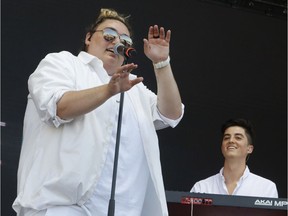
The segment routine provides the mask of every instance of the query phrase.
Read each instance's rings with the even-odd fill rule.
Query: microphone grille
[[[113,48],[114,53],[119,55],[123,55],[124,50],[125,46],[121,43],[117,43]]]

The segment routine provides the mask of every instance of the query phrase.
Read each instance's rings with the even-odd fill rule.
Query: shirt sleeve
[[[52,53],[47,55],[39,64],[35,71],[30,76],[28,80],[28,85],[29,93],[36,107],[38,113],[42,121],[50,125],[57,127],[64,123],[70,122],[74,119],[62,119],[57,116],[57,103],[61,98],[66,91],[75,90],[75,80],[73,67],[72,57],[71,59],[72,54],[65,52],[61,52],[59,53]]]
[[[170,119],[166,117],[161,114],[158,108],[157,109],[157,113],[160,119],[162,119],[164,124],[163,127],[164,128],[169,126],[173,128],[176,127],[183,117],[184,113],[184,107],[185,107],[183,103],[182,106],[182,111],[181,115],[178,119],[172,120],[174,119]],[[158,122],[156,120],[155,125],[156,123],[156,128],[158,129],[162,129],[160,123],[157,125]]]
[[[201,187],[199,182],[196,182],[191,189],[190,192],[195,193],[201,193]]]

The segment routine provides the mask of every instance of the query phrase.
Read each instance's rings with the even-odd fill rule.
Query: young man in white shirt
[[[230,195],[236,195],[249,196],[278,198],[278,193],[275,182],[251,173],[246,163],[249,156],[253,151],[254,148],[253,143],[253,139],[254,133],[252,124],[248,120],[242,119],[230,119],[222,125],[222,132],[223,136],[221,149],[224,157],[224,165],[221,169],[220,172],[203,180],[196,182],[190,192],[208,193]]]

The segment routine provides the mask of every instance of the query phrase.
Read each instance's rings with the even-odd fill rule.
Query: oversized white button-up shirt
[[[110,78],[104,68],[101,60],[82,51],[77,57],[66,51],[49,54],[42,60],[33,74],[29,77],[28,84],[29,92],[27,106],[24,121],[22,150],[19,163],[17,196],[12,207],[17,211],[22,207],[40,210],[56,205],[66,205],[77,204],[81,206],[89,199],[94,191],[104,165],[109,145],[113,142],[112,133],[117,125],[114,116],[118,115],[119,107],[116,101],[119,99],[119,95],[115,95],[98,108],[86,114],[73,119],[63,120],[56,115],[56,104],[65,92],[73,90],[80,90],[102,85],[109,82]],[[184,105],[182,105],[182,116],[177,120],[173,121],[164,117],[159,113],[156,105],[157,101],[156,95],[145,87],[142,82],[125,92],[125,97],[129,97],[135,111],[141,139],[148,164],[151,182],[147,191],[142,216],[151,216],[151,210],[158,215],[168,215],[160,161],[158,141],[156,130],[170,126],[175,127],[183,117],[184,111]],[[126,124],[121,127],[130,126]]]

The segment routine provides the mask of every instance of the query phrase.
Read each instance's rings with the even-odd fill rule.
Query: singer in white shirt
[[[125,91],[121,129],[117,177],[115,196],[115,216],[167,216],[168,214],[161,169],[160,155],[156,130],[168,127],[175,127],[183,117],[184,109],[169,61],[169,46],[171,34],[170,30],[166,31],[156,25],[149,27],[148,38],[144,40],[144,53],[153,62],[157,85],[157,95],[150,90],[142,83],[143,77],[137,77],[130,72],[139,66],[132,63],[122,65],[124,60],[129,57],[122,53],[116,53],[114,47],[120,43],[127,47],[132,47],[131,31],[127,16],[123,16],[112,9],[102,9],[95,23],[91,26],[86,35],[84,49],[77,57],[66,51],[48,54],[40,63],[28,81],[29,95],[24,119],[23,140],[19,164],[17,196],[12,206],[19,216],[97,216],[107,216],[108,204],[110,198],[116,138],[119,113],[120,93]]]

